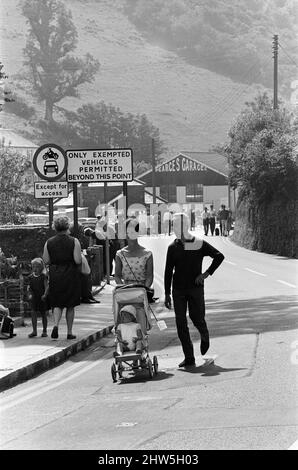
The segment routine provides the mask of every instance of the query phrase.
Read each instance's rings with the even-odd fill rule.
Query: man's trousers
[[[205,319],[205,311],[204,288],[202,285],[197,287],[188,289],[173,289],[173,301],[175,313],[177,331],[183,350],[186,360],[194,360],[194,353],[193,344],[191,340],[186,315],[188,306],[190,319],[199,332],[203,341],[209,339],[209,335],[207,325]]]

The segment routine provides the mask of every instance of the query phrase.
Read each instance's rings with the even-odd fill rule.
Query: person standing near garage
[[[209,224],[212,237],[214,234],[216,222],[216,212],[213,205],[210,205],[209,216]]]

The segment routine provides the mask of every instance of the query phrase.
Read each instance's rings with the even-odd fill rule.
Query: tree
[[[295,154],[297,127],[290,113],[282,106],[278,109],[273,109],[272,101],[266,93],[260,95],[252,102],[247,104],[245,109],[229,132],[230,142],[224,149],[230,163],[230,182],[232,187],[240,189],[240,195],[255,204],[267,203],[275,199],[294,200],[296,196],[298,174],[295,159]]]
[[[135,115],[131,113],[124,114],[120,109],[111,105],[107,105],[102,101],[95,104],[88,103],[82,106],[75,112],[71,112],[64,110],[64,114],[67,120],[64,125],[64,129],[63,133],[68,136],[68,147],[75,148],[76,144],[81,148],[111,148],[116,147],[129,148],[133,148],[133,160],[139,162],[143,161],[151,163],[152,159],[152,137],[155,141],[155,146],[156,160],[165,150],[163,144],[159,136],[159,130],[148,119],[146,115]],[[60,146],[66,145],[60,142]]]
[[[62,2],[58,0],[23,0],[22,11],[29,25],[29,33],[24,53],[27,59],[25,63],[31,70],[35,88],[40,99],[45,101],[45,121],[53,121],[53,105],[66,96],[78,96],[78,86],[86,82],[92,82],[99,67],[99,62],[88,53],[83,59],[75,57],[72,53],[76,49],[77,39],[77,32],[72,20],[71,12],[67,10]]]
[[[31,164],[28,158],[13,150],[8,147],[1,147],[0,150],[0,224],[11,223],[15,222],[16,212],[25,211],[27,203],[27,199],[24,195],[30,181],[30,176],[28,171],[31,167]]]

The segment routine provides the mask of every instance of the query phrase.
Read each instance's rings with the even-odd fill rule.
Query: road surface
[[[150,336],[150,356],[157,355],[159,363],[159,373],[151,380],[147,370],[134,374],[126,372],[123,380],[113,384],[110,372],[114,338],[110,335],[55,369],[47,372],[38,377],[0,394],[1,422],[1,449],[136,449],[141,450],[288,449],[298,440],[297,385],[298,349],[297,320],[297,261],[242,249],[223,237],[204,237],[226,255],[224,262],[214,274],[205,281],[207,318],[211,339],[210,355],[217,354],[215,364],[204,367],[199,352],[199,336],[195,328],[189,327],[195,346],[197,367],[181,370],[176,366],[184,358],[176,333],[174,313],[163,308],[158,317],[166,321],[167,329],[160,331],[155,324]],[[141,242],[154,251],[156,294],[163,298],[163,273],[166,248],[173,237],[142,238]],[[205,268],[211,263],[211,259],[205,259]]]

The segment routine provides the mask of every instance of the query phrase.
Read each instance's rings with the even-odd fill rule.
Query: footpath
[[[21,318],[15,319],[15,337],[7,339],[0,339],[0,392],[36,376],[45,371],[57,366],[78,352],[85,349],[100,338],[110,333],[114,323],[112,311],[112,302],[113,281],[109,284],[103,284],[95,290],[94,298],[101,303],[82,304],[76,307],[73,332],[77,339],[67,340],[67,333],[65,315],[64,310],[59,326],[59,338],[55,340],[51,338],[51,334],[53,326],[53,316],[49,313],[48,322],[48,337],[41,337],[42,329],[40,317],[38,321],[38,335],[33,338],[28,338],[28,334],[32,332],[31,317],[25,317],[24,322]]]

